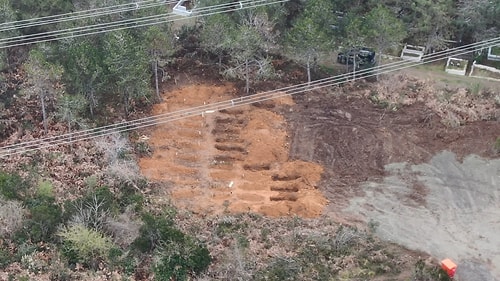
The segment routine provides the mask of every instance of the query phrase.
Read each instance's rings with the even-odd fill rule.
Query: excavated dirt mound
[[[294,101],[289,97],[259,104],[258,106],[246,106],[209,113],[160,125],[150,134],[148,142],[154,151],[152,156],[140,159],[139,164],[144,175],[153,180],[169,183],[170,198],[178,207],[185,208],[197,213],[245,212],[250,211],[272,216],[297,215],[304,217],[314,217],[321,214],[327,201],[316,187],[324,168],[313,162],[289,160],[289,142],[284,117],[270,110],[277,107],[290,108]],[[157,105],[154,109],[154,115],[235,98],[236,90],[229,84],[222,86],[188,86],[166,93],[164,103]]]
[[[381,84],[350,84],[334,89],[310,92],[289,98],[207,114],[162,125],[151,134],[149,142],[155,151],[151,158],[141,158],[140,165],[144,174],[150,178],[165,182],[174,204],[200,213],[241,212],[251,211],[273,216],[294,215],[313,217],[323,213],[341,222],[365,225],[370,221],[379,222],[382,227],[378,230],[381,237],[397,242],[411,248],[427,251],[439,258],[452,256],[465,267],[469,265],[478,274],[488,276],[499,273],[489,262],[496,262],[497,251],[498,239],[493,239],[498,231],[498,220],[483,221],[482,209],[474,207],[470,198],[487,199],[489,206],[498,207],[498,170],[492,170],[492,176],[486,175],[484,165],[469,166],[471,153],[489,159],[500,156],[494,145],[500,135],[499,104],[486,95],[472,96],[460,89],[450,89],[450,98],[436,103],[415,99],[410,102],[396,102],[397,93],[406,97],[434,89],[416,84],[394,91],[393,95],[382,95]],[[158,114],[234,98],[238,92],[230,85],[220,86],[191,86],[167,92],[165,103],[156,107],[154,113]],[[422,168],[419,173],[398,173],[398,181],[387,181],[394,171],[387,168],[393,163],[409,167],[425,167],[443,155],[443,150],[456,156],[445,158],[426,170]],[[476,181],[485,182],[483,175],[493,183],[484,186],[496,196],[482,197],[475,195]],[[460,215],[465,212],[464,219],[476,222],[474,229],[489,229],[488,231],[470,232],[459,237],[453,234],[467,227]],[[460,122],[446,122],[446,116],[459,116]],[[440,213],[446,214],[447,225],[440,223]],[[428,243],[416,242],[421,236],[427,239]],[[480,243],[473,244],[473,237],[480,237]],[[418,214],[421,221],[416,224],[412,222]],[[432,177],[434,183],[425,180],[425,176]],[[452,243],[463,243],[462,247],[455,247]],[[408,239],[394,239],[395,234]],[[427,222],[428,228],[419,227]],[[476,174],[468,171],[477,168]],[[386,231],[392,235],[382,235]],[[451,193],[454,197],[447,200]]]
[[[290,98],[210,113],[161,125],[151,133],[149,143],[154,151],[153,156],[140,159],[142,173],[151,179],[167,183],[172,200],[179,206],[201,213],[236,212],[253,211],[273,216],[294,215],[310,217],[319,215],[327,201],[316,187],[329,199],[329,214],[344,222],[353,219],[337,212],[347,206],[350,198],[364,194],[359,184],[366,181],[381,180],[385,174],[384,165],[396,162],[425,163],[442,150],[452,151],[460,158],[472,153],[488,157],[495,157],[493,145],[500,132],[499,121],[483,121],[452,128],[443,124],[442,119],[432,107],[418,101],[409,106],[401,105],[396,109],[382,106],[366,98],[367,84],[357,85],[347,85],[333,90],[297,95]],[[235,98],[238,92],[231,84],[221,85],[191,85],[167,92],[164,97],[165,102],[154,107],[154,115]],[[415,205],[425,191],[415,188]]]

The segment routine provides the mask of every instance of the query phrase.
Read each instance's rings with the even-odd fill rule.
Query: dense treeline
[[[2,73],[1,93],[8,91],[12,94],[20,90],[26,96],[38,97],[46,131],[48,118],[66,122],[69,127],[80,125],[79,118],[95,118],[102,115],[106,106],[118,109],[126,116],[139,104],[147,104],[159,99],[159,80],[170,75],[162,69],[179,50],[189,46],[189,50],[184,49],[181,53],[191,52],[211,54],[221,73],[225,77],[245,80],[246,93],[250,91],[250,85],[253,80],[272,78],[276,75],[270,60],[276,55],[285,56],[305,66],[310,81],[311,71],[324,54],[337,50],[364,45],[383,53],[396,48],[403,42],[424,45],[428,51],[445,48],[451,44],[464,44],[499,35],[500,26],[500,1],[478,0],[469,1],[445,0],[419,0],[415,1],[397,0],[368,1],[322,0],[292,0],[285,3],[198,18],[195,24],[173,30],[172,23],[129,29],[31,45],[27,47],[14,47],[0,50],[0,66]],[[0,0],[0,18],[4,23],[122,4],[127,1],[57,0],[44,1],[20,0]],[[160,14],[168,12],[169,7],[160,5],[152,9],[142,9],[86,18],[79,20],[5,30],[0,33],[1,39],[106,22],[127,18],[135,18]],[[8,83],[9,74],[21,68],[27,71],[21,85]],[[200,0],[199,6],[209,6],[226,2],[231,0]],[[1,95],[3,104],[9,104],[7,95]]]

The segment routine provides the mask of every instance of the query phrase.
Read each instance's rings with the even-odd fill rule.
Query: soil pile
[[[289,143],[286,123],[282,116],[272,111],[275,107],[290,108],[294,101],[289,97],[261,103],[256,106],[243,106],[217,112],[207,112],[203,115],[159,125],[151,134],[148,141],[154,152],[152,156],[140,159],[139,164],[144,175],[153,180],[169,183],[170,197],[178,207],[185,208],[197,213],[221,213],[226,211],[236,213],[251,211],[271,216],[291,216],[314,217],[320,215],[327,201],[317,188],[323,169],[320,165],[305,161],[294,161],[289,159]],[[236,91],[230,83],[222,86],[207,86],[197,85],[185,87],[166,93],[164,103],[157,105],[154,109],[155,115],[231,99],[236,97]]]

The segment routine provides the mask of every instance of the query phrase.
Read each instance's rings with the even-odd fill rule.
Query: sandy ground
[[[399,87],[369,84],[355,84],[305,95],[217,112],[164,124],[146,133],[154,154],[139,161],[142,173],[150,179],[160,182],[157,200],[168,199],[178,206],[199,214],[255,212],[270,216],[290,216],[315,217],[325,215],[339,222],[351,224],[377,222],[379,236],[412,249],[428,252],[439,259],[446,257],[454,259],[459,265],[458,275],[461,281],[499,280],[500,274],[499,245],[500,221],[499,160],[485,160],[499,156],[491,149],[500,131],[500,107],[495,105],[488,93],[472,96],[463,90],[449,89],[445,92],[435,92],[427,83],[397,75]],[[232,84],[208,85],[189,85],[165,92],[165,102],[156,106],[153,113],[158,114],[234,98],[241,95]],[[369,101],[374,86],[379,87],[379,96],[390,100],[402,99],[407,102],[395,109]],[[447,115],[464,125],[448,127]],[[441,99],[447,92],[454,93],[452,99]],[[424,92],[431,102],[420,101]],[[435,100],[447,101],[450,105]]]
[[[158,192],[160,200],[166,192],[176,206],[201,214],[206,214],[254,212],[270,216],[289,216],[316,217],[321,215],[327,200],[317,188],[323,169],[319,164],[297,160],[290,160],[288,155],[289,147],[286,124],[283,117],[268,109],[278,106],[288,106],[293,104],[293,100],[289,97],[260,104],[260,107],[246,106],[206,114],[161,125],[151,132],[148,143],[154,150],[153,156],[140,159],[139,163],[142,173],[150,179],[165,183],[165,190]],[[195,85],[168,92],[165,96],[165,102],[154,107],[154,114],[161,114],[208,103],[234,98],[236,93],[231,84],[217,86]]]
[[[500,160],[487,160],[474,155],[467,156],[462,163],[458,161],[453,153],[445,151],[434,156],[428,163],[417,165],[402,163],[389,164],[384,167],[389,175],[380,182],[370,182],[363,185],[365,196],[353,198],[349,207],[344,210],[354,215],[359,215],[367,222],[375,223],[378,234],[383,238],[406,246],[412,249],[425,251],[438,258],[451,258],[458,263],[457,280],[481,281],[500,280]]]

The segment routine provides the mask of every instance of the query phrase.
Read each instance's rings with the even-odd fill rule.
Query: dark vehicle
[[[368,48],[362,47],[360,48],[354,48],[346,52],[342,52],[338,54],[337,58],[337,62],[343,64],[352,65],[356,62],[357,68],[370,67],[375,65],[375,52]]]

